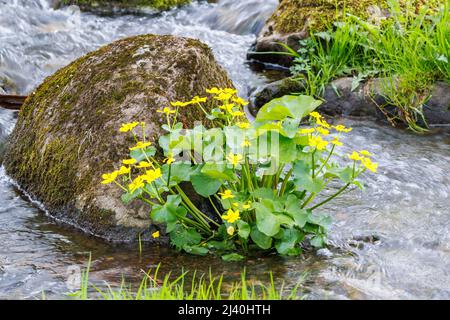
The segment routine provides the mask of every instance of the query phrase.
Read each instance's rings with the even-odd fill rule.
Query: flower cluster
[[[343,168],[333,161],[333,157],[339,157],[335,148],[343,146],[342,135],[351,132],[352,128],[329,124],[324,117],[314,110],[321,103],[309,96],[286,96],[272,101],[262,107],[255,120],[252,124],[244,118],[244,108],[248,103],[238,96],[234,88],[213,88],[206,91],[209,97],[196,97],[186,102],[174,102],[158,111],[167,116],[167,124],[162,127],[168,133],[159,139],[158,146],[164,155],[158,153],[151,141],[146,141],[145,124],[139,121],[121,125],[120,132],[131,132],[136,144],[129,148],[130,157],[123,160],[119,169],[103,175],[103,184],[114,183],[125,192],[121,199],[126,203],[137,199],[151,205],[150,216],[154,223],[164,226],[174,248],[195,254],[205,254],[213,249],[225,253],[239,250],[245,252],[252,245],[264,250],[274,249],[281,255],[297,255],[301,253],[301,242],[308,241],[317,248],[326,244],[326,235],[331,220],[329,216],[317,213],[317,209],[335,198],[352,185],[363,188],[357,178],[367,170],[375,173],[379,164],[371,161],[371,153],[363,149],[348,156],[353,163]],[[189,131],[178,121],[179,109],[186,107],[199,108],[213,125],[208,129],[200,124]],[[326,197],[318,197],[332,180],[342,181],[343,186],[337,192]],[[193,202],[184,190],[187,182],[203,200],[202,206]],[[265,141],[272,141],[268,147],[260,148]],[[214,155],[221,151],[223,163]],[[155,238],[161,236],[158,230],[152,234]],[[309,119],[309,126],[300,125]],[[234,258],[243,256],[234,253]]]

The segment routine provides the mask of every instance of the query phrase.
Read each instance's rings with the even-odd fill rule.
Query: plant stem
[[[345,191],[350,185],[352,183],[348,183],[337,192],[333,195],[328,198],[320,203],[316,205],[309,209],[312,210],[313,210],[327,203],[335,198]]]

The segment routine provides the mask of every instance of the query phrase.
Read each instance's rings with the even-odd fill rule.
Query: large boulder
[[[50,213],[58,219],[76,226],[92,234],[115,241],[136,239],[138,233],[149,229],[149,208],[137,201],[130,206],[125,205],[120,201],[121,191],[113,185],[100,185],[101,174],[113,170],[128,153],[128,148],[134,143],[129,135],[117,132],[122,123],[133,121],[145,121],[147,125],[147,135],[155,143],[162,133],[161,125],[166,120],[156,110],[169,105],[170,101],[186,101],[197,95],[203,95],[208,87],[233,87],[225,71],[217,64],[209,47],[196,40],[171,36],[142,35],[117,41],[77,60],[48,78],[27,99],[20,112],[17,124],[8,142],[4,163],[7,173],[18,182],[24,190],[43,203]],[[181,111],[181,120],[188,128],[196,121],[205,119],[203,113],[195,108],[186,108]]]
[[[187,4],[191,2],[191,0],[54,0],[54,7],[59,7],[69,5],[78,5],[82,11],[91,11],[98,13],[108,14],[117,12],[128,13],[138,13],[145,9],[160,10],[167,10],[174,7]]]

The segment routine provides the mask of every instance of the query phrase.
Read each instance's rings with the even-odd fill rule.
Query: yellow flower
[[[233,226],[229,226],[227,229],[227,231],[228,235],[233,236],[235,232],[235,228]]]
[[[243,209],[246,210],[250,209],[252,205],[251,201],[248,201],[247,203],[243,205]]]
[[[117,171],[118,175],[122,175],[130,173],[131,169],[129,167],[121,166],[121,168]]]
[[[363,158],[362,160],[362,164],[369,170],[372,172],[376,173],[378,167],[378,163],[376,163],[372,162],[369,158]]]
[[[126,159],[122,161],[123,164],[128,165],[132,165],[136,163],[137,162],[136,159],[132,158],[130,159]]]
[[[145,172],[147,173],[143,176],[143,180],[147,182],[148,183],[150,183],[158,179],[162,176],[162,173],[160,168],[159,168],[155,170],[149,170]]]
[[[239,210],[237,210],[229,209],[226,215],[223,215],[222,217],[225,221],[229,223],[233,223],[238,220],[240,219],[240,214]]]
[[[132,183],[128,185],[129,191],[130,193],[134,193],[137,190],[144,187],[144,182],[142,177],[140,176],[138,176],[138,177],[134,179]]]
[[[372,157],[372,155],[369,151],[365,150],[361,150],[363,151],[360,151],[360,155],[361,154],[367,157]]]
[[[218,108],[225,110],[229,113],[232,113],[233,111],[233,109],[235,105],[233,104],[225,104],[221,106]]]
[[[167,157],[165,160],[164,158],[164,163],[168,163],[166,164],[171,165],[174,161],[175,163],[175,159],[171,156]]]
[[[118,171],[114,171],[114,172],[107,174],[103,174],[102,177],[103,181],[100,183],[105,184],[109,184],[115,181],[118,176]]]
[[[187,102],[175,101],[177,102],[173,102],[169,103],[172,105],[170,106],[177,107],[184,107],[189,105],[191,103]]]
[[[304,128],[306,129],[301,129],[300,128],[299,133],[303,135],[310,134],[315,132],[315,129],[313,128]]]
[[[246,139],[242,142],[241,146],[244,147],[250,147],[251,145],[250,141],[247,139]]]
[[[176,111],[168,107],[165,107],[165,108],[161,110],[157,110],[158,113],[163,113],[167,115],[174,114],[176,113]]]
[[[234,102],[242,106],[245,106],[249,104],[249,102],[239,97],[235,97],[231,100]]]
[[[343,143],[339,141],[338,137],[334,137],[334,139],[330,142],[333,144],[337,146],[343,146]]]
[[[236,166],[242,161],[243,157],[241,154],[236,154],[236,155],[231,152],[230,153],[227,157],[227,161],[234,166]]]
[[[221,92],[214,97],[214,99],[222,101],[228,101],[232,98],[233,94],[232,93],[228,93],[221,91],[223,92]]]
[[[347,133],[353,130],[352,128],[348,128],[343,125],[336,125],[338,126],[334,126],[334,129],[339,132],[343,132]]]
[[[235,117],[239,117],[245,115],[245,113],[240,111],[234,111],[230,113],[231,115],[231,116]]]
[[[193,104],[204,103],[208,100],[206,99],[208,98],[204,97],[195,96],[189,103]]]
[[[324,150],[330,142],[323,140],[321,136],[317,136],[315,137],[311,137],[309,140],[309,146],[314,147],[318,150]]]
[[[361,161],[362,159],[362,158],[355,150],[350,156],[349,154],[349,158],[352,160],[357,161]]]
[[[136,146],[129,148],[131,151],[140,149],[144,149],[152,145],[152,143],[150,142],[144,142],[140,141],[138,142],[137,142]]]
[[[328,124],[326,120],[322,119],[317,119],[316,123],[321,126],[326,128],[330,128],[331,127],[330,124]]]
[[[234,198],[235,196],[233,194],[231,190],[226,190],[222,193],[219,193],[219,194],[223,200],[230,199]]]
[[[149,162],[145,161],[140,162],[136,167],[139,168],[148,168],[152,166]]]
[[[212,94],[219,94],[221,91],[222,90],[216,87],[214,87],[210,89],[206,89],[206,92]]]
[[[155,239],[160,237],[160,233],[161,232],[157,231],[153,233],[152,232],[152,237]]]
[[[139,122],[134,122],[130,123],[122,124],[121,128],[118,130],[121,132],[128,132],[132,130],[138,125],[139,125]]]
[[[317,119],[321,119],[322,117],[319,113],[314,111],[315,112],[311,112],[309,115],[317,120]]]
[[[247,122],[240,122],[236,123],[237,126],[242,129],[246,129],[250,128],[251,124]]]
[[[316,131],[325,136],[329,135],[330,131],[329,133],[329,130],[326,129],[321,127],[318,127],[316,130]]]

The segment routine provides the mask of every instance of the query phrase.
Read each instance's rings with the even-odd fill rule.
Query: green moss
[[[191,2],[191,0],[63,0],[60,2],[64,5],[79,5],[81,8],[88,9],[99,7],[113,7],[125,9],[130,8],[149,7],[160,10],[166,10],[178,6],[187,4]]]

